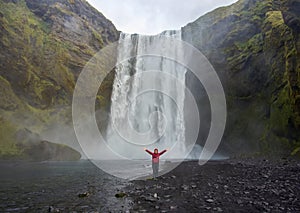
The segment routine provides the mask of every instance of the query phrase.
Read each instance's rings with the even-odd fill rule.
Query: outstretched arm
[[[153,155],[153,153],[147,149],[145,147],[144,150],[151,155]]]
[[[166,149],[159,153],[159,155],[160,155],[164,154],[167,150],[168,152],[168,149]]]

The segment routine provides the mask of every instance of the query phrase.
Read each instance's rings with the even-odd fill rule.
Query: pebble
[[[300,205],[297,199],[300,195],[297,189],[300,177],[300,168],[289,164],[277,166],[265,161],[263,165],[259,162],[243,162],[238,165],[236,164],[208,164],[201,167],[187,163],[182,167],[178,171],[174,170],[174,174],[166,175],[166,179],[159,179],[156,183],[148,182],[146,183],[142,181],[136,182],[140,190],[134,191],[132,197],[135,205],[132,212],[140,212],[141,209],[153,210],[156,206],[159,206],[159,212],[164,212],[178,211],[184,209],[188,209],[192,212],[233,212],[237,209],[254,209],[254,212],[299,212]],[[155,199],[153,195],[158,192],[162,199]],[[139,197],[143,194],[148,194],[146,197]],[[193,174],[189,174],[188,171],[193,171]]]
[[[170,206],[171,211],[172,210],[177,209],[177,206]]]
[[[211,203],[215,202],[214,201],[213,199],[207,199],[206,202]]]
[[[78,194],[78,197],[81,198],[88,197],[89,196],[89,192],[86,192]]]
[[[186,185],[182,185],[181,188],[186,191],[187,190],[190,188]]]

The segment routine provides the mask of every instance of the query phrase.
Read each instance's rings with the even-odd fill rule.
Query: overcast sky
[[[231,4],[238,0],[88,0],[88,2],[96,8],[108,18],[111,20],[118,30],[129,33],[152,34],[156,34],[168,29],[179,29],[186,24],[195,20],[202,15],[218,7]]]

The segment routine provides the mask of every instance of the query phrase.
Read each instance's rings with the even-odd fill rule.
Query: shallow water
[[[152,176],[152,162],[150,157],[148,160],[144,159],[128,160],[105,160],[101,161],[99,160],[95,160],[92,162],[104,171],[117,177],[128,180],[143,179],[147,179]],[[159,174],[162,175],[167,173],[176,168],[183,160],[181,159],[162,159],[164,160],[160,160],[159,167]]]
[[[115,194],[128,184],[125,180],[119,179],[105,173],[99,169],[90,162],[86,160],[75,162],[9,162],[0,162],[0,212],[48,212],[49,208],[58,209],[63,212],[78,211],[82,212],[85,211],[115,212],[126,211],[129,207],[130,199],[119,199],[115,198]],[[89,196],[83,198],[79,198],[78,194],[84,193],[89,191]]]

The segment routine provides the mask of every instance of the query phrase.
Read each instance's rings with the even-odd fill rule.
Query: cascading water
[[[172,159],[171,162],[162,160],[160,165],[162,170],[162,174],[172,170],[186,158],[205,160],[201,164],[206,163],[214,153],[219,144],[224,130],[226,119],[226,108],[225,95],[220,81],[212,66],[202,53],[192,46],[181,40],[181,31],[167,31],[158,35],[148,36],[121,34],[119,42],[109,45],[94,56],[86,65],[78,78],[74,92],[72,106],[72,112],[74,128],[77,138],[86,155],[93,163],[104,171],[115,176],[128,179],[146,177],[145,175],[151,172],[151,168],[148,154],[143,151],[143,147],[150,149],[156,148],[160,149],[171,148],[162,158]],[[208,97],[211,108],[211,119],[209,132],[203,148],[199,145],[195,144],[198,138],[200,125],[199,107],[194,96],[186,85],[188,81],[189,73],[193,74],[203,85]],[[115,76],[112,93],[110,115],[106,133],[102,135],[96,119],[95,101],[99,92],[99,87],[114,66],[115,68]]]
[[[145,155],[142,148],[145,147],[152,150],[157,147],[160,150],[173,147],[171,155],[165,154],[169,158],[184,158],[186,155],[185,138],[184,107],[185,92],[183,88],[185,83],[186,68],[176,62],[163,57],[165,51],[171,51],[175,54],[181,54],[180,49],[167,45],[158,47],[155,42],[163,36],[167,36],[181,40],[181,31],[166,31],[158,35],[150,36],[121,33],[118,48],[118,58],[128,58],[128,60],[117,62],[116,71],[111,100],[111,115],[107,131],[107,144],[114,152],[124,157],[131,159],[143,158]],[[152,56],[140,56],[139,53],[146,48],[159,48],[162,55]],[[160,73],[165,74],[169,74],[171,78],[161,78]],[[144,73],[153,74],[152,78],[145,78]],[[145,89],[150,85],[154,86],[154,90],[150,91]],[[169,96],[160,91],[168,91]],[[175,77],[178,81],[173,81]]]

